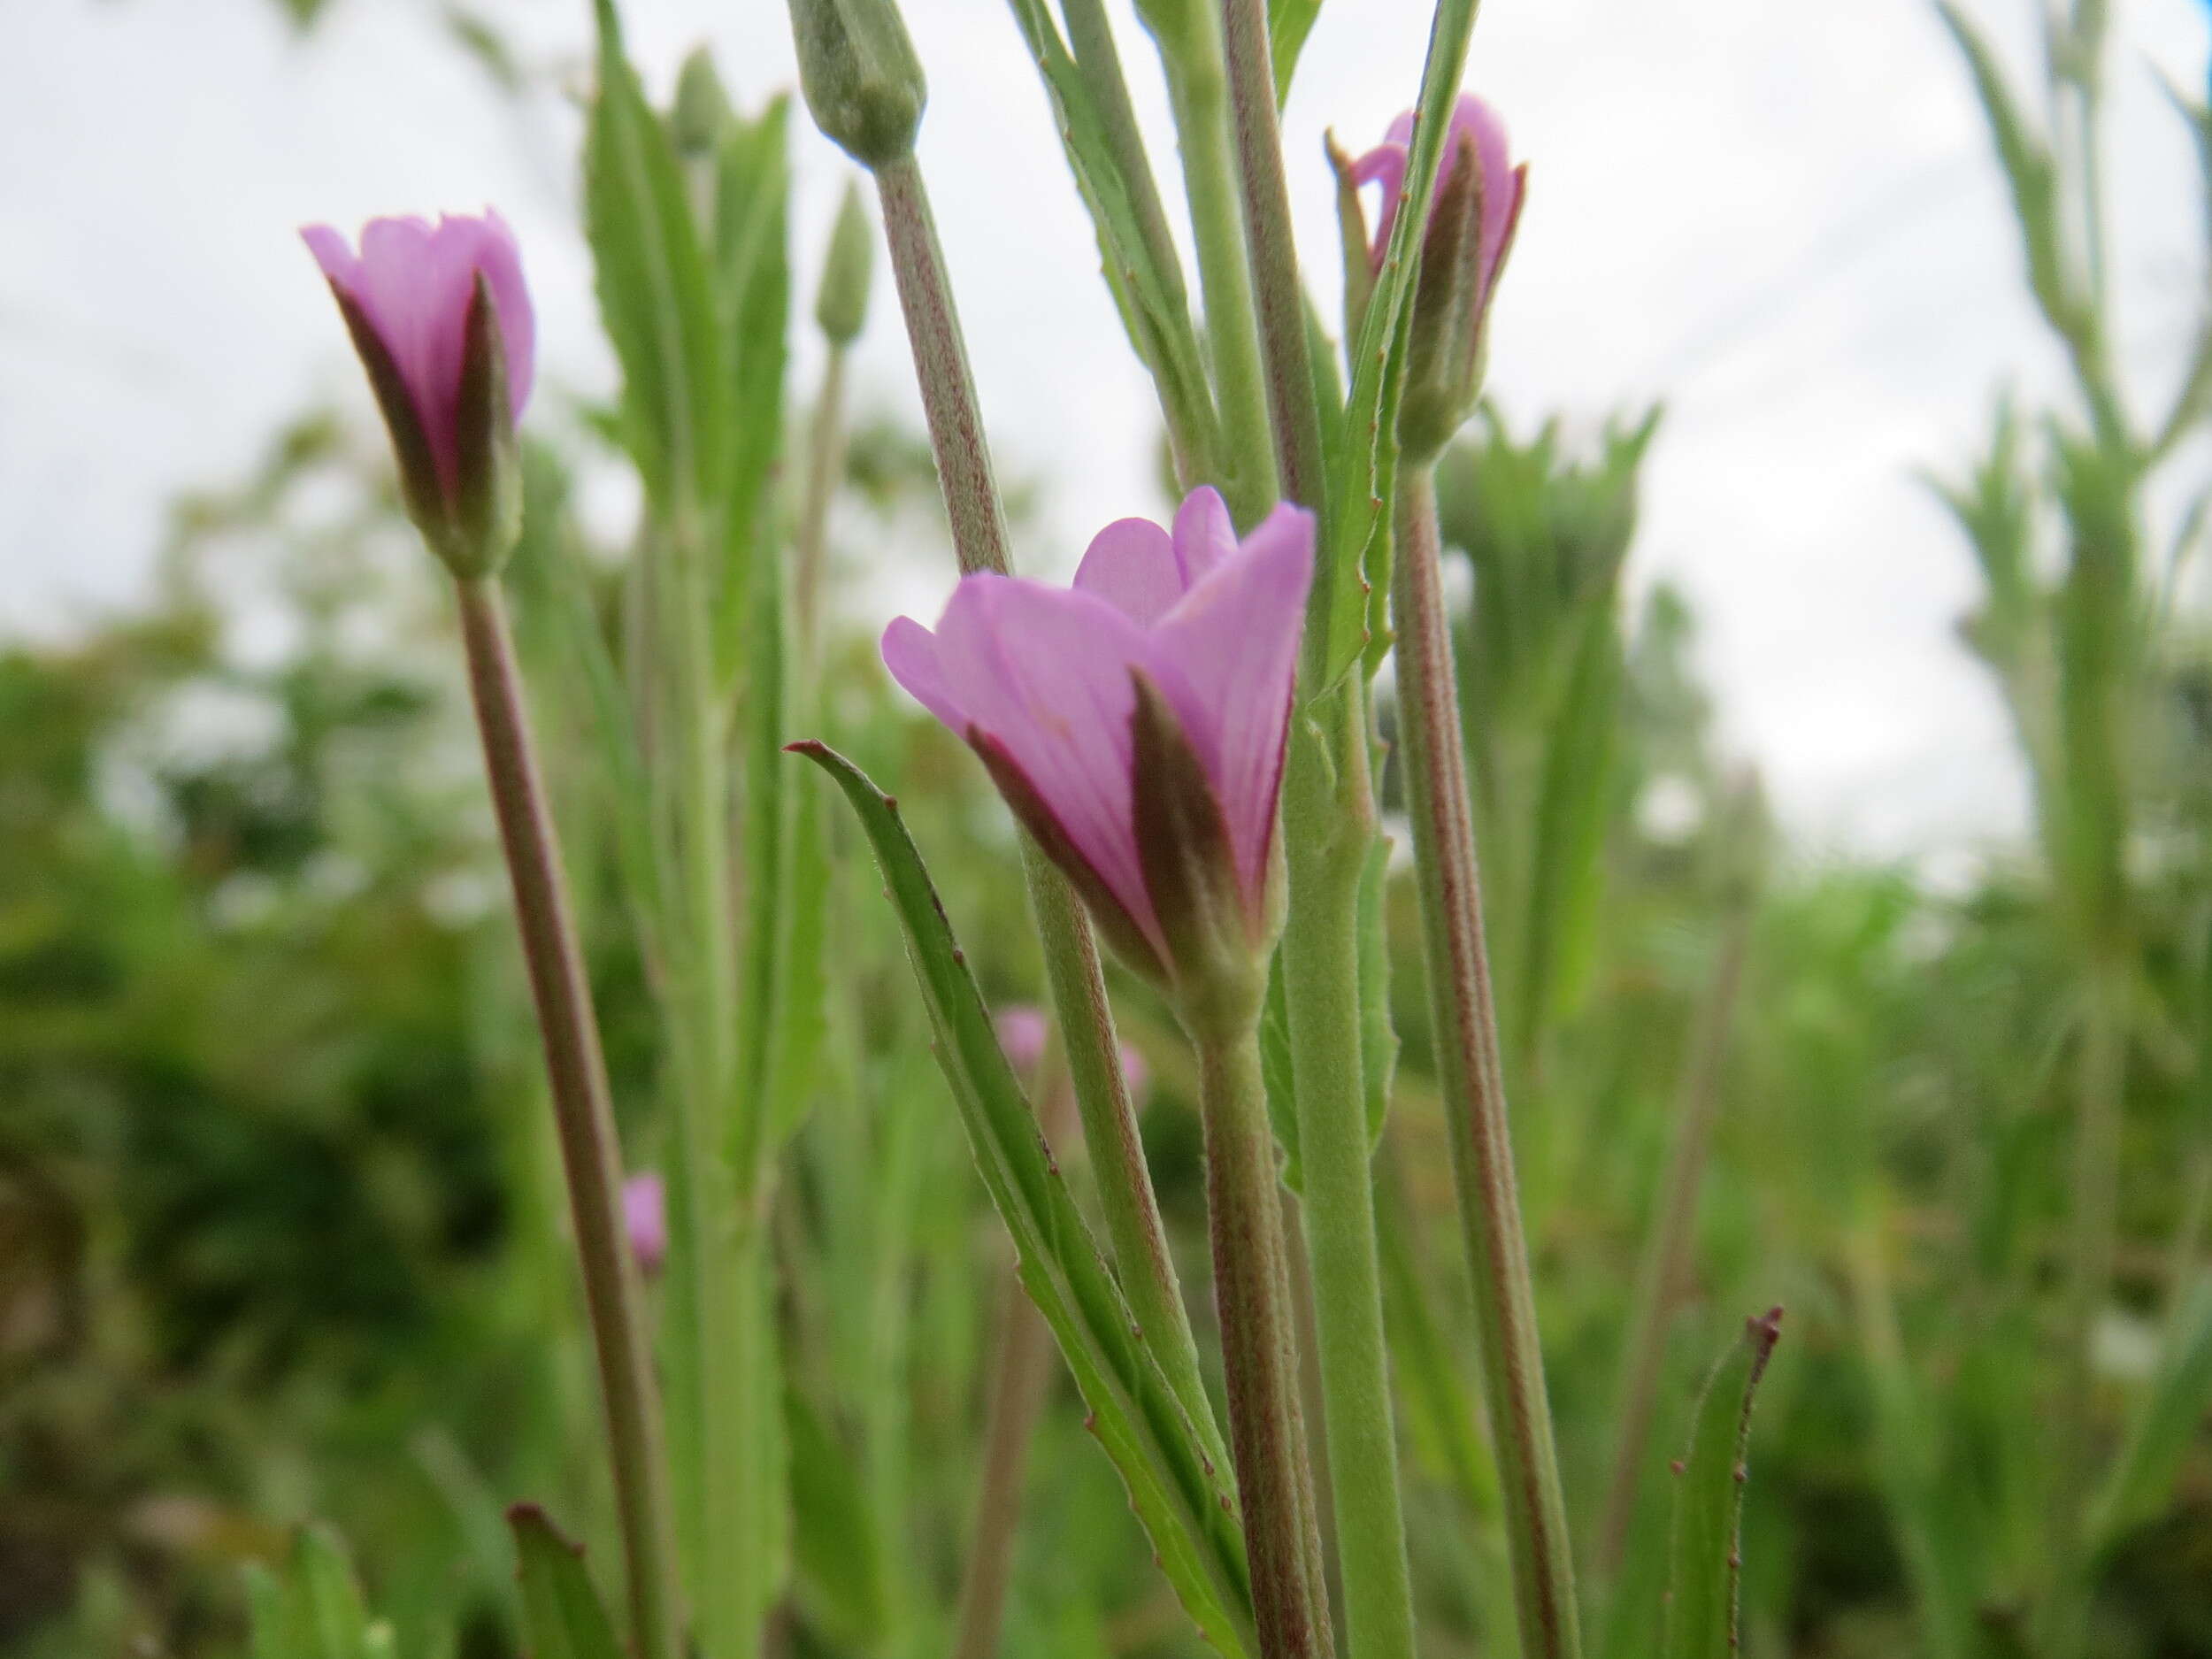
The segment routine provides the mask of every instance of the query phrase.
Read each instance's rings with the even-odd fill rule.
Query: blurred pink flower
[[[469,319],[480,273],[490,293],[504,362],[512,419],[518,420],[532,386],[535,323],[514,236],[495,210],[480,216],[443,215],[434,226],[417,217],[380,218],[365,226],[357,256],[339,232],[326,224],[303,227],[301,234],[338,296],[365,361],[370,354],[361,331],[369,331],[396,374],[403,407],[394,408],[390,389],[380,383],[376,388],[405,468],[409,442],[401,428],[411,419],[434,467],[439,490],[449,502],[462,489],[463,437],[457,429]]]
[[[1251,940],[1269,931],[1269,867],[1298,646],[1313,565],[1314,518],[1298,507],[1279,505],[1240,544],[1221,495],[1203,488],[1186,498],[1171,530],[1133,517],[1108,525],[1092,541],[1070,589],[985,572],[961,580],[934,632],[902,617],[883,635],[883,660],[900,684],[980,754],[1018,816],[1088,899],[1102,929],[1134,965],[1164,977],[1176,964],[1139,841],[1134,718],[1141,678],[1158,695],[1196,758],[1225,835],[1236,903]]]
[[[1017,1003],[1003,1007],[994,1018],[998,1041],[1010,1064],[1018,1071],[1032,1072],[1043,1062],[1050,1029],[1047,1015],[1034,1004]],[[1141,1100],[1148,1082],[1148,1065],[1140,1049],[1125,1041],[1119,1045],[1119,1056],[1132,1100]]]
[[[1507,131],[1502,118],[1486,102],[1471,94],[1462,94],[1454,106],[1431,204],[1442,196],[1465,144],[1471,142],[1481,171],[1481,215],[1479,242],[1481,287],[1486,293],[1505,250],[1525,187],[1525,170],[1513,165]],[[1415,124],[1415,112],[1409,111],[1392,122],[1382,142],[1354,161],[1349,176],[1356,188],[1376,182],[1381,188],[1380,214],[1371,252],[1371,262],[1379,267],[1401,205]]]
[[[657,1276],[664,1263],[669,1246],[664,1178],[657,1171],[647,1171],[631,1175],[623,1183],[621,1196],[625,1229],[630,1248],[642,1273],[649,1279]]]
[[[1048,1045],[1049,1032],[1048,1018],[1040,1008],[1028,1004],[1010,1004],[995,1015],[995,1026],[999,1042],[1010,1064],[1018,1071],[1031,1071],[1041,1063]]]

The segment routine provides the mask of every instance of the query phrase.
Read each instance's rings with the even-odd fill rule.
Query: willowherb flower
[[[1431,203],[1432,215],[1444,196],[1462,157],[1471,147],[1478,163],[1477,186],[1479,202],[1479,234],[1477,240],[1477,275],[1486,296],[1505,256],[1525,190],[1525,165],[1514,165],[1504,121],[1488,104],[1471,94],[1462,94],[1454,105]],[[1391,236],[1404,191],[1416,119],[1415,112],[1408,110],[1392,122],[1382,142],[1351,162],[1348,177],[1356,188],[1376,183],[1380,190],[1379,221],[1371,249],[1371,262],[1379,267]]]
[[[664,1181],[657,1171],[647,1171],[630,1175],[622,1184],[621,1200],[624,1225],[628,1246],[641,1271],[648,1279],[658,1276],[664,1263],[669,1247]]]
[[[1276,931],[1280,880],[1274,873],[1278,801],[1300,635],[1312,572],[1314,519],[1301,508],[1280,505],[1240,543],[1219,494],[1202,488],[1186,499],[1170,531],[1141,518],[1116,521],[1094,538],[1070,589],[983,572],[962,580],[934,632],[902,617],[885,632],[885,664],[905,688],[977,751],[1025,826],[1080,890],[1109,941],[1136,970],[1177,990],[1187,1018],[1197,1012],[1193,997],[1247,993]]]
[[[483,216],[442,215],[435,225],[414,217],[373,219],[363,230],[357,253],[328,225],[304,227],[301,234],[330,284],[373,388],[395,447],[406,509],[431,547],[459,575],[486,575],[505,557],[518,531],[520,504],[515,428],[528,396],[534,373],[534,321],[515,240],[501,216],[488,209]]]

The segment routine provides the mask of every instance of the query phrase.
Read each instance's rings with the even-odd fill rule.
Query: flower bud
[[[1471,411],[1482,388],[1487,312],[1501,270],[1509,251],[1525,194],[1526,167],[1512,165],[1504,124],[1489,106],[1472,96],[1462,96],[1454,107],[1433,195],[1425,223],[1398,436],[1410,457],[1431,460]],[[1401,211],[1415,121],[1409,111],[1394,121],[1383,143],[1360,158],[1340,178],[1352,188],[1376,182],[1382,191],[1381,209],[1370,260],[1379,268]]]
[[[404,507],[433,551],[461,579],[495,574],[520,535],[521,472],[515,426],[528,396],[533,369],[534,318],[512,235],[496,212],[480,217],[444,216],[434,227],[420,219],[381,219],[365,227],[357,257],[327,225],[305,227],[301,234],[326,275],[372,385],[394,445]]]
[[[668,121],[672,140],[680,156],[705,158],[717,154],[733,119],[733,111],[706,47],[696,48],[682,64]]]
[[[815,317],[823,334],[834,346],[848,346],[857,337],[864,323],[872,278],[874,250],[874,228],[856,187],[849,184],[831,234],[816,302]]]
[[[872,170],[910,155],[926,98],[926,80],[895,0],[787,0],[805,100],[821,132]]]

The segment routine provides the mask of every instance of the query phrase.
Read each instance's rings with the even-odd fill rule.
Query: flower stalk
[[[1519,1209],[1494,1007],[1483,933],[1479,868],[1447,611],[1441,589],[1440,551],[1432,469],[1425,464],[1401,470],[1395,510],[1398,541],[1393,577],[1405,773],[1420,892],[1427,978],[1453,1165],[1478,1313],[1486,1403],[1499,1463],[1523,1654],[1530,1659],[1577,1659],[1580,1646],[1571,1549],[1540,1356],[1531,1276]]]
[[[1298,1408],[1294,1328],[1288,1296],[1286,1248],[1277,1192],[1275,1142],[1263,1102],[1256,1002],[1248,1018],[1192,1031],[1199,1057],[1210,1223],[1233,1443],[1263,1659],[1312,1659],[1333,1651],[1325,1586],[1317,1578],[1303,1487],[1305,1452]]]
[[[1033,914],[1041,939],[1051,1002],[1061,1030],[1108,1235],[1124,1292],[1169,1382],[1210,1447],[1221,1443],[1198,1367],[1196,1347],[1167,1243],[1118,1050],[1096,938],[1067,881],[1026,838],[1023,861]],[[910,153],[875,168],[891,264],[911,349],[957,559],[964,573],[1010,571],[1007,534],[963,335],[922,174]]]
[[[642,1659],[676,1659],[680,1651],[675,1545],[657,1398],[639,1305],[641,1290],[626,1242],[620,1156],[590,991],[566,898],[556,834],[533,749],[514,650],[495,575],[460,576],[456,585],[470,684],[542,1041],[603,1394],[628,1584],[633,1641]]]
[[[1299,686],[1313,724],[1294,720],[1286,770],[1283,806],[1289,895],[1283,959],[1327,1453],[1348,1640],[1361,1659],[1410,1659],[1415,1650],[1413,1601],[1397,1464],[1366,1116],[1357,964],[1358,895],[1362,867],[1375,831],[1364,687],[1356,677],[1332,689],[1325,686],[1326,631],[1308,624]],[[1282,157],[1264,0],[1222,0],[1222,36],[1240,163],[1244,231],[1263,350],[1278,472],[1286,496],[1322,514],[1326,507],[1319,415]],[[1319,581],[1310,603],[1327,605],[1330,585]]]

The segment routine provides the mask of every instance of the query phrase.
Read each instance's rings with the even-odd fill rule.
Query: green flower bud
[[[788,0],[803,95],[820,130],[862,164],[874,169],[910,155],[926,98],[926,79],[895,0]]]
[[[860,334],[866,316],[874,255],[874,227],[856,186],[849,183],[830,237],[816,301],[815,318],[824,335],[835,346],[849,346]]]

